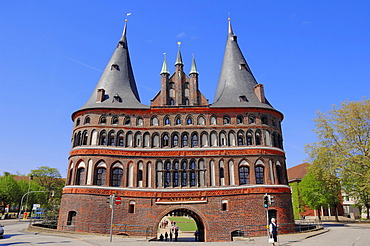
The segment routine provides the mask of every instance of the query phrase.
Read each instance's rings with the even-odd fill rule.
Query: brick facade
[[[266,210],[263,206],[263,198],[266,193],[274,196],[274,202],[269,208],[271,216],[277,217],[281,233],[292,231],[294,226],[290,189],[288,185],[281,126],[283,115],[271,107],[212,107],[198,89],[198,76],[194,60],[189,78],[183,71],[181,55],[179,50],[175,73],[169,76],[164,63],[161,74],[161,89],[151,102],[151,106],[146,108],[121,108],[114,106],[122,100],[117,94],[112,101],[113,107],[100,107],[101,103],[106,103],[98,92],[96,96],[101,98],[96,107],[84,107],[72,114],[74,125],[72,136],[72,147],[69,158],[67,181],[64,189],[58,225],[58,229],[103,233],[109,233],[110,209],[107,203],[107,196],[114,194],[122,198],[122,204],[115,206],[114,233],[122,233],[132,236],[143,236],[156,237],[157,228],[162,218],[168,214],[187,215],[193,217],[197,224],[201,241],[230,241],[232,232],[240,230],[251,236],[266,234]],[[262,84],[251,90],[262,104],[266,104]]]

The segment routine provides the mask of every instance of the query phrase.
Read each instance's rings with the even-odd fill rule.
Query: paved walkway
[[[165,245],[174,244],[179,246],[200,245],[214,246],[233,245],[246,245],[265,246],[269,245],[267,237],[253,237],[242,241],[224,242],[194,242],[194,237],[193,239],[192,233],[179,233],[179,242],[165,242],[153,241],[149,242],[147,238],[130,238],[119,236],[113,236],[111,243],[110,240],[109,235],[81,234],[67,233],[47,232],[42,230],[36,229],[28,229],[28,233],[36,233],[41,234],[48,233],[57,236],[76,239],[95,246],[118,245],[129,245],[146,246]],[[279,241],[278,245],[285,246],[289,246],[291,243],[301,241],[307,238],[314,236],[319,235],[328,231],[328,229],[321,229],[321,230],[310,232],[295,234],[285,234],[279,236]]]

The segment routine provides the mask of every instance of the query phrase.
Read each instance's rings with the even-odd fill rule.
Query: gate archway
[[[202,218],[195,212],[189,209],[185,208],[178,208],[170,211],[166,213],[160,218],[160,222],[158,224],[158,229],[159,227],[160,229],[163,218],[168,217],[168,218],[175,217],[182,217],[187,216],[191,217],[194,221],[196,225],[198,233],[197,237],[197,241],[200,242],[204,242],[205,240],[205,227]],[[194,231],[192,231],[192,232],[187,235],[189,236],[179,236],[178,242],[179,241],[183,241],[194,242],[195,238]],[[172,225],[168,225],[167,230],[169,230],[171,226]],[[173,236],[173,240],[174,242],[174,238]]]

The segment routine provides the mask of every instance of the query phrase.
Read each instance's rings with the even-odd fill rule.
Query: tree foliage
[[[344,101],[339,107],[335,106],[329,111],[325,113],[318,112],[316,120],[316,129],[314,130],[318,137],[318,142],[307,146],[307,151],[312,161],[317,166],[321,165],[326,172],[322,178],[328,182],[337,177],[340,179],[343,188],[347,194],[356,198],[358,202],[364,205],[367,209],[367,216],[369,219],[370,197],[370,99],[364,99],[357,102]]]
[[[15,180],[13,175],[8,174],[1,177],[0,178],[0,202],[1,202],[6,205],[7,204],[13,204],[18,202],[21,195],[21,191],[18,184]]]

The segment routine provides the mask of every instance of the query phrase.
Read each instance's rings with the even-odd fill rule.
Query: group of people
[[[179,228],[176,226],[176,222],[171,222],[171,227],[169,233],[166,231],[164,235],[162,234],[160,235],[159,240],[160,241],[178,241],[178,232]],[[164,226],[165,229],[167,227],[168,221],[165,221]]]

